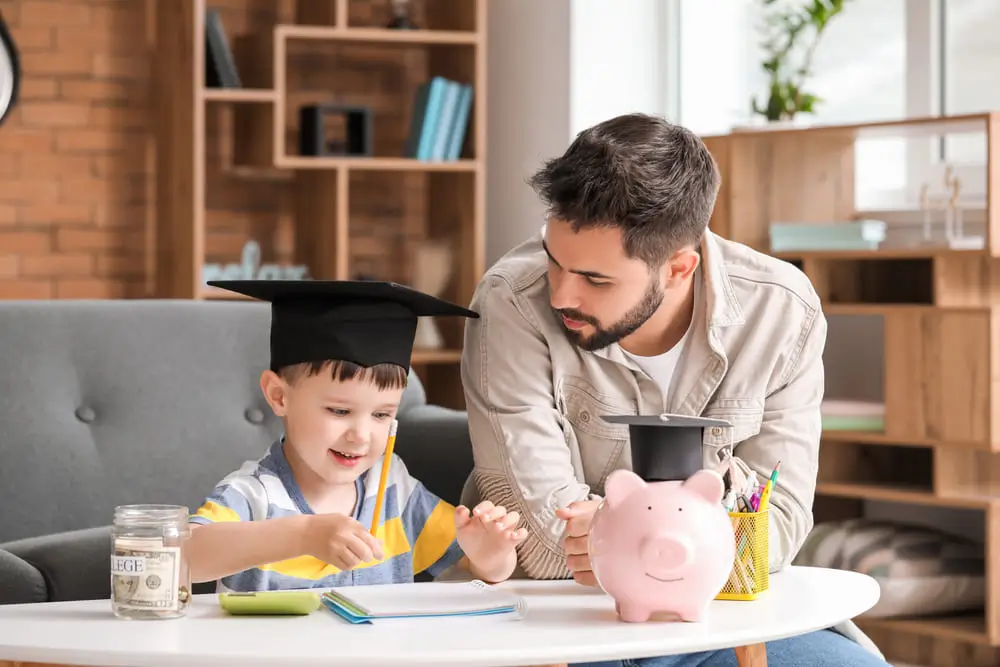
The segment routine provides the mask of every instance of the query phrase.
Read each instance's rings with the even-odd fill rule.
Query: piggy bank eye
[[[651,510],[652,510],[652,507],[651,506],[647,506],[649,507],[646,509]]]

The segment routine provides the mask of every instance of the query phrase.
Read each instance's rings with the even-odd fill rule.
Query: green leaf
[[[810,58],[826,29],[834,18],[842,13],[850,0],[798,0],[795,4],[790,0],[758,0],[765,9],[761,18],[761,47],[767,57],[761,62],[761,69],[767,73],[769,80],[767,102],[762,108],[755,95],[752,102],[752,112],[766,116],[770,120],[793,117],[797,113],[815,113],[815,108],[822,100],[815,95],[802,92],[801,87],[811,74]]]
[[[817,103],[823,101],[818,96],[808,93],[804,93],[799,95],[797,107],[800,112],[809,113],[816,113],[814,108]]]

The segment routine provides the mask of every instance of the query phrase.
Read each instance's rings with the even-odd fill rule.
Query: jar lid
[[[116,522],[120,521],[150,523],[186,521],[189,515],[189,511],[187,507],[179,505],[159,504],[135,504],[131,505],[116,506],[114,517]]]

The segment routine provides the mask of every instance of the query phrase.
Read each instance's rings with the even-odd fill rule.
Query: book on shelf
[[[511,591],[495,587],[478,580],[464,582],[419,582],[403,584],[387,584],[333,588],[323,594],[322,601],[327,608],[346,621],[353,624],[371,623],[378,620],[454,616],[483,616],[502,615],[518,619],[524,614],[526,602],[523,597]]]
[[[845,250],[876,250],[885,241],[887,224],[880,220],[858,220],[852,221],[823,223],[803,222],[784,222],[772,223],[769,228],[771,252],[788,252],[814,250],[824,251]]]
[[[883,403],[877,402],[831,399],[825,399],[821,405],[822,430],[839,430],[877,432],[884,432],[885,407]]]
[[[434,161],[451,161],[459,159],[467,131],[474,91],[471,84],[455,82],[440,76],[435,76],[418,88],[415,97],[409,132],[404,151],[406,157]]]
[[[209,88],[217,88],[238,89],[242,87],[241,81],[219,12],[215,9],[207,9],[205,13],[205,85]]]

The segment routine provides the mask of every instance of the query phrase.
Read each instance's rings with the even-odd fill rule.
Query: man
[[[742,470],[766,478],[780,459],[782,475],[770,498],[770,551],[772,571],[789,564],[810,531],[821,427],[820,406],[824,389],[823,353],[827,328],[818,297],[807,278],[793,266],[712,234],[707,227],[721,181],[715,162],[699,138],[686,129],[649,115],[631,114],[610,119],[580,133],[564,154],[546,163],[530,181],[549,210],[541,233],[508,253],[489,270],[476,291],[471,305],[482,317],[467,325],[462,368],[474,452],[476,490],[490,502],[520,511],[530,535],[519,549],[519,565],[531,579],[573,578],[581,584],[596,585],[587,553],[587,533],[609,472],[630,465],[627,427],[602,421],[602,415],[676,413],[725,419],[732,427],[706,429],[703,441],[704,465],[717,466],[728,457]],[[771,665],[885,665],[870,641],[850,624],[842,630],[856,642],[830,630],[767,645]],[[653,659],[650,665],[736,665],[732,650],[712,654]]]

